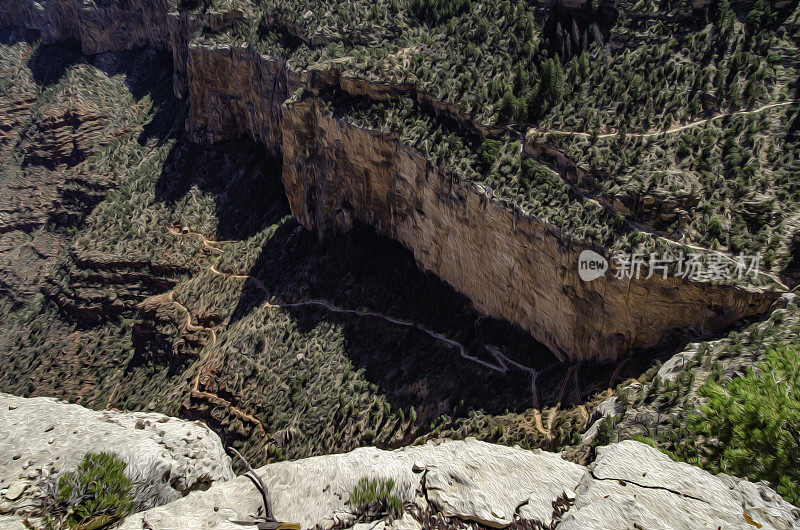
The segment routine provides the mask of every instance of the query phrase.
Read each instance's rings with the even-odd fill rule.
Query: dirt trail
[[[533,369],[520,364],[512,360],[502,353],[495,346],[485,345],[485,349],[495,358],[497,364],[485,361],[469,354],[464,345],[418,323],[393,317],[382,313],[369,310],[343,308],[336,306],[325,300],[319,299],[304,299],[296,302],[285,302],[279,303],[265,302],[269,307],[282,308],[315,306],[324,308],[333,313],[357,315],[357,316],[378,318],[393,324],[418,330],[441,342],[455,348],[463,358],[479,364],[491,370],[506,374],[511,366],[530,373],[535,384],[535,378],[538,372]],[[214,274],[229,278],[250,281],[270,298],[270,293],[264,284],[257,278],[253,276],[221,272],[213,265],[207,269]]]
[[[752,110],[741,110],[718,114],[709,118],[703,119],[667,129],[655,131],[641,132],[626,132],[626,137],[633,137],[648,138],[678,132],[709,123],[713,121],[727,117],[739,115],[749,115],[759,113],[772,108],[790,105],[798,102],[796,99],[790,101],[780,102],[767,104]],[[576,131],[568,131],[556,129],[544,129],[532,128],[528,131],[544,134],[559,134],[571,136],[592,137],[591,133]],[[618,130],[597,135],[598,139],[615,137],[620,134]]]
[[[206,331],[210,333],[212,338],[211,348],[216,345],[216,333],[214,328],[200,325],[196,325],[192,323],[192,316],[188,308],[179,302],[174,297],[174,291],[169,291],[169,297],[172,303],[177,306],[186,313],[186,331]]]
[[[305,299],[292,302],[275,303],[269,300],[274,299],[266,286],[256,276],[223,272],[218,269],[212,263],[207,270],[214,274],[231,279],[250,281],[269,298],[265,303],[270,307],[277,308],[306,307],[316,306],[324,308],[333,313],[345,314],[376,318],[401,326],[417,330],[457,350],[461,357],[491,370],[504,374],[508,372],[510,368],[518,369],[529,374],[531,379],[532,408],[539,410],[540,405],[536,385],[536,381],[539,374],[544,372],[523,365],[514,361],[504,354],[497,348],[488,344],[483,347],[495,358],[495,363],[489,362],[469,354],[464,345],[418,323],[398,318],[378,312],[364,309],[352,309],[338,307],[325,300],[319,299]],[[193,232],[183,232],[170,226],[169,232],[177,236],[191,236],[201,238],[203,244],[220,251],[202,234]],[[187,312],[187,326],[193,326],[189,310],[177,302],[172,300]],[[198,327],[202,329],[211,329],[213,340],[212,346],[216,344],[216,335],[212,328],[206,328]],[[200,375],[199,372],[195,382],[195,388]]]

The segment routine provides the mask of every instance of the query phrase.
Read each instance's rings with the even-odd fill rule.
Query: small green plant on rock
[[[85,530],[93,530],[105,527],[134,512],[131,480],[125,474],[126,463],[113,454],[105,452],[99,453],[87,453],[76,470],[64,473],[46,485],[46,496],[42,504],[42,512],[49,528],[67,528]]]
[[[392,519],[401,518],[403,510],[403,504],[399,497],[393,494],[395,484],[393,479],[382,479],[362,477],[350,493],[349,502],[352,512],[361,520],[372,520],[387,515]]]

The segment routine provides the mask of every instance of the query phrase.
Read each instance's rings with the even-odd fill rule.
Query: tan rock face
[[[583,249],[603,250],[576,242],[547,223],[488,199],[476,185],[458,180],[429,162],[418,152],[376,132],[359,129],[322,115],[312,99],[289,106],[282,122],[284,155],[283,180],[292,210],[303,225],[321,234],[330,229],[347,229],[355,222],[365,223],[410,248],[423,268],[432,270],[458,290],[469,296],[481,311],[516,322],[566,360],[610,360],[632,348],[658,344],[667,330],[692,327],[704,334],[728,325],[743,315],[765,312],[775,297],[771,294],[655,276],[648,280],[617,280],[609,275],[586,283],[578,277],[578,256]]]
[[[247,135],[261,142],[270,153],[283,155],[283,180],[292,211],[304,226],[322,235],[330,230],[347,230],[356,222],[372,225],[377,231],[402,243],[413,252],[421,267],[429,269],[473,300],[477,308],[520,325],[565,360],[612,360],[634,348],[656,346],[674,332],[717,332],[740,318],[765,312],[779,293],[661,278],[618,280],[607,276],[586,283],[578,277],[578,255],[588,247],[603,255],[605,250],[575,241],[550,224],[487,197],[479,186],[464,182],[426,160],[421,153],[376,132],[355,128],[321,114],[312,94],[332,85],[346,93],[382,99],[402,92],[468,126],[481,130],[480,125],[406,86],[392,86],[341,77],[336,71],[292,72],[281,59],[263,56],[249,47],[212,46],[191,41],[191,35],[202,23],[192,16],[166,12],[166,4],[158,0],[133,1],[127,9],[86,7],[75,0],[34,3],[24,0],[12,0],[11,10],[0,6],[0,20],[39,28],[48,39],[77,37],[87,52],[130,47],[144,43],[171,46],[175,63],[175,93],[188,96],[191,109],[186,126],[195,140],[216,141]],[[288,98],[303,86],[312,96],[284,106]],[[214,13],[205,23],[224,24],[226,18]]]
[[[271,154],[279,156],[281,147],[280,128],[280,107],[289,95],[289,81],[284,61],[264,57],[250,47],[202,46],[193,44],[188,47],[187,62],[187,72],[189,96],[191,105],[187,125],[195,141],[219,141],[248,135],[262,143]]]

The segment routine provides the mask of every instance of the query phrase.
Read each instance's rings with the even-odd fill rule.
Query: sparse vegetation
[[[112,453],[87,453],[75,471],[66,472],[48,484],[46,494],[41,509],[43,516],[50,527],[58,529],[71,528],[82,530],[93,530],[106,527],[132,513],[135,507],[132,497],[132,483],[125,473],[126,464]]]
[[[723,383],[709,379],[700,389],[699,394],[708,401],[700,410],[688,417],[689,441],[697,440],[697,444],[687,443],[679,454],[682,458],[692,460],[715,473],[721,472],[751,479],[768,481],[777,492],[796,505],[800,503],[800,440],[800,349],[797,345],[779,345],[766,350],[764,361],[754,368],[749,368],[744,375]]]
[[[154,410],[205,421],[257,466],[269,461],[346,451],[365,444],[389,448],[434,438],[471,436],[509,444],[561,446],[572,437],[565,431],[581,423],[579,412],[567,407],[557,416],[570,415],[550,441],[530,423],[532,397],[527,374],[513,369],[502,375],[462,358],[456,349],[417,330],[375,318],[333,313],[322,307],[275,307],[302,299],[321,299],[346,309],[365,308],[425,326],[465,345],[469,354],[492,362],[484,344],[493,345],[515,360],[557,374],[541,381],[537,392],[549,412],[566,368],[522,330],[474,312],[466,299],[430,275],[420,272],[409,252],[363,228],[321,243],[290,218],[279,177],[280,164],[247,139],[207,146],[191,144],[182,135],[185,105],[173,97],[167,56],[130,52],[101,56],[114,74],[76,75],[98,67],[78,54],[46,69],[62,70],[61,77],[48,78],[48,97],[41,108],[64,104],[78,114],[90,92],[108,93],[109,102],[141,109],[124,133],[105,146],[87,145],[89,157],[65,171],[66,177],[86,173],[112,176],[113,185],[94,195],[91,203],[77,202],[66,229],[61,215],[28,231],[12,232],[23,271],[38,260],[29,257],[42,239],[59,243],[38,277],[10,279],[0,303],[7,316],[0,324],[0,348],[14,354],[4,357],[0,388],[11,393],[60,396],[91,407]],[[17,85],[39,90],[23,57]],[[0,162],[13,175],[25,175],[11,156]],[[127,85],[134,80],[142,85],[133,97]],[[124,113],[108,112],[105,120],[116,120]],[[18,129],[16,138],[28,138],[27,128]],[[51,171],[31,163],[27,171]],[[152,312],[138,306],[147,299]],[[58,183],[62,175],[46,173]]]
[[[348,503],[356,516],[365,521],[373,520],[382,516],[387,516],[392,519],[401,517],[403,510],[403,504],[400,498],[394,494],[395,484],[393,479],[362,477],[350,493]]]
[[[8,259],[0,274],[0,342],[2,391],[56,395],[91,406],[154,410],[204,420],[255,463],[344,451],[366,443],[388,448],[444,437],[466,437],[554,450],[577,442],[589,409],[604,396],[613,367],[581,367],[582,387],[560,392],[566,369],[522,330],[476,313],[464,297],[417,268],[412,255],[363,227],[321,243],[290,218],[280,181],[280,164],[249,139],[195,146],[183,132],[187,105],[173,96],[169,54],[146,49],[84,58],[76,47],[6,42],[0,49],[2,108],[24,108],[18,121],[3,129],[0,139],[0,188],[4,209],[1,252]],[[666,239],[733,253],[764,251],[763,267],[779,274],[786,269],[798,223],[797,40],[799,8],[776,12],[762,2],[734,9],[723,0],[687,18],[685,2],[618,1],[619,18],[601,21],[600,8],[557,15],[542,5],[521,0],[357,0],[333,3],[321,0],[204,0],[180,7],[200,13],[241,7],[245,18],[224,30],[200,29],[192,44],[247,44],[261,53],[286,59],[292,69],[340,70],[341,75],[403,88],[385,102],[327,92],[319,96],[325,112],[354,125],[389,133],[480,188],[487,196],[546,220],[571,238],[596,242],[614,251],[660,252],[677,248]],[[791,442],[783,416],[767,416],[754,437],[731,428],[729,437],[712,439],[712,430],[730,427],[721,407],[767,398],[755,386],[764,370],[751,372],[735,385],[725,381],[764,360],[763,351],[790,331],[798,310],[792,305],[765,328],[754,328],[702,350],[673,381],[660,380],[647,357],[618,375],[639,378],[640,388],[619,387],[618,398],[631,410],[652,406],[656,417],[604,421],[597,441],[615,441],[626,427],[710,468],[768,478],[789,498]],[[342,308],[364,308],[428,327],[463,345],[473,357],[492,363],[486,344],[541,372],[535,401],[528,375],[512,368],[502,374],[461,357],[453,347],[412,327],[293,303],[321,299]],[[559,149],[597,178],[596,196],[579,193],[546,163],[522,156],[525,135]],[[675,202],[681,213],[653,232],[614,200]],[[42,132],[53,116],[96,121],[98,132],[53,147]],[[370,512],[393,510],[385,484],[367,480],[353,502]],[[680,443],[689,427],[710,441],[692,457]],[[687,421],[688,399],[703,387],[710,407]],[[781,445],[778,460],[753,460],[752,450],[769,440]],[[420,104],[419,93],[437,104]]]

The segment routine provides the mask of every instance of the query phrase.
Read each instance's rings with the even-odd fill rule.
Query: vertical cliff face
[[[602,253],[602,249],[575,242],[549,224],[487,198],[477,185],[459,180],[427,160],[419,152],[377,132],[357,128],[325,115],[312,98],[288,106],[283,116],[283,180],[292,211],[305,226],[323,235],[326,230],[347,230],[356,222],[368,224],[411,249],[421,266],[432,271],[472,299],[480,310],[518,323],[565,360],[611,360],[633,348],[657,345],[667,332],[684,332],[688,327],[705,334],[729,325],[745,314],[764,313],[775,297],[772,293],[656,276],[647,280],[618,280],[609,274],[587,283],[578,276],[578,255],[587,248]]]
[[[602,255],[605,251],[574,240],[551,225],[506,204],[493,200],[478,185],[464,181],[427,160],[422,153],[377,132],[353,127],[322,113],[313,94],[331,86],[345,93],[383,99],[392,94],[408,93],[412,88],[341,78],[336,71],[293,72],[282,59],[263,56],[252,48],[214,45],[191,39],[202,24],[225,25],[227,20],[168,12],[167,0],[143,0],[104,7],[75,0],[44,1],[13,0],[0,7],[0,23],[21,25],[40,31],[44,41],[78,38],[85,53],[147,45],[170,47],[174,55],[175,92],[190,99],[190,112],[186,125],[192,139],[214,142],[246,135],[262,143],[269,153],[283,156],[283,181],[293,212],[303,225],[321,235],[330,230],[348,230],[355,222],[367,224],[411,249],[419,263],[471,298],[479,309],[520,325],[565,360],[611,360],[634,348],[658,346],[671,333],[718,331],[741,317],[765,312],[779,292],[686,281],[680,278],[614,279],[610,274],[587,283],[578,276],[578,255],[588,247]],[[418,101],[463,123],[467,118],[423,94],[414,94]],[[299,88],[308,89],[305,98],[286,103]]]
[[[249,136],[262,143],[270,154],[279,156],[281,149],[281,106],[290,92],[290,81],[284,61],[263,56],[250,47],[210,46],[191,44],[188,49],[186,70],[190,103],[190,111],[187,126],[195,140],[219,141],[244,136]]]

